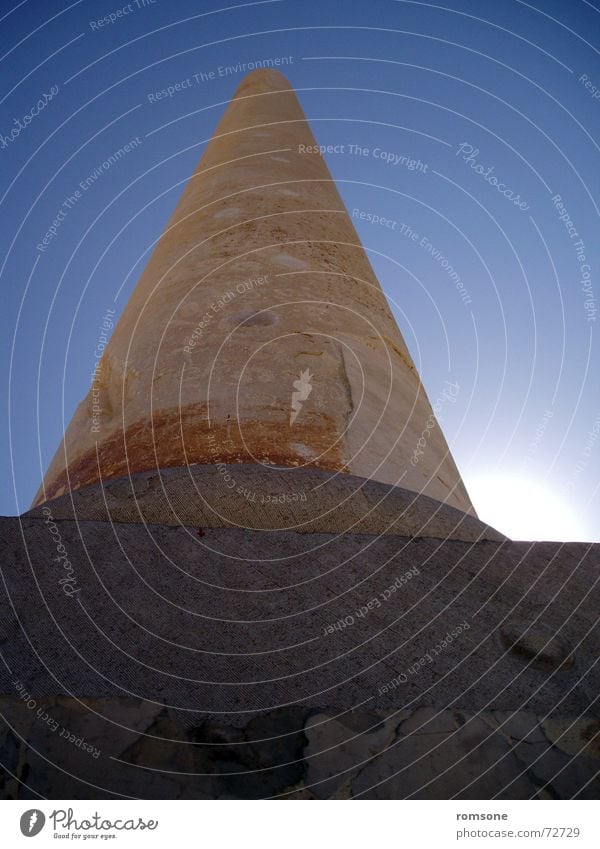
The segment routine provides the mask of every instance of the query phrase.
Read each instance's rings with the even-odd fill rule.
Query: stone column
[[[130,299],[106,349],[92,389],[78,407],[33,504],[38,504],[72,490],[137,472],[193,464],[258,464],[283,467],[313,466],[333,472],[348,472],[425,494],[474,515],[473,508],[391,311],[316,143],[294,92],[279,71],[259,70],[244,78],[207,148]],[[425,430],[427,441],[416,461],[414,453]],[[93,419],[93,403],[102,411]]]

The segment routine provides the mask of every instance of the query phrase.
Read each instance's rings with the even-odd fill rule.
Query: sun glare
[[[513,540],[585,541],[588,536],[583,524],[569,503],[567,495],[559,494],[543,484],[524,477],[491,475],[467,479],[468,491],[480,519],[489,524]]]

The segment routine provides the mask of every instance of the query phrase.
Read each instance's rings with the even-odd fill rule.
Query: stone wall
[[[328,530],[249,530],[239,527],[168,524],[86,519],[56,503],[56,513],[0,520],[2,563],[0,642],[3,790],[7,797],[95,798],[105,795],[179,798],[236,797],[526,798],[593,797],[597,792],[599,709],[599,546],[590,544],[524,543],[476,536],[474,524],[464,539],[374,531],[382,515],[357,533]],[[80,503],[97,510],[99,500],[88,495]]]

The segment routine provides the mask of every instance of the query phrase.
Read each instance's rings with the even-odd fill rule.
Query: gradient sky
[[[338,147],[325,157],[350,213],[356,210],[397,223],[387,227],[355,216],[356,226],[433,401],[448,379],[460,384],[457,402],[442,411],[441,424],[479,515],[512,537],[600,540],[599,266],[600,8],[585,0],[502,0],[433,4],[395,0],[275,0],[224,7],[216,2],[109,2],[29,0],[13,5],[1,0],[2,87],[0,111],[1,270],[4,314],[2,390],[8,415],[2,417],[0,512],[8,515],[25,512],[77,404],[89,387],[103,317],[109,308],[120,314],[179,196],[245,71],[235,67],[266,58],[291,57],[282,69],[295,88],[319,143]],[[134,150],[100,175],[67,206],[64,202],[112,153],[138,137]],[[186,80],[191,84],[153,103],[149,95]],[[62,219],[42,252],[38,247],[62,208]],[[455,270],[467,294],[461,297],[447,264]],[[121,9],[124,13],[102,26],[93,23]],[[412,171],[398,157],[409,157],[423,164]],[[32,108],[46,95],[44,108],[32,116]],[[514,194],[502,195],[493,178]],[[193,78],[214,71],[214,79]]]

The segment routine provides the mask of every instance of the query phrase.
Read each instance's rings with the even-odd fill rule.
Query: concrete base
[[[599,545],[515,542],[499,539],[469,540],[403,536],[397,533],[351,533],[248,530],[237,528],[59,519],[58,503],[49,505],[50,515],[0,519],[3,582],[0,630],[0,711],[6,724],[0,743],[5,797],[95,798],[117,796],[177,798],[262,797],[493,798],[598,796],[599,751]]]
[[[316,468],[277,467],[236,463],[213,465],[195,465],[142,472],[76,490],[30,510],[26,516],[46,517],[49,509],[53,518],[187,526],[309,533],[363,533],[377,536],[386,534],[470,541],[490,540],[501,541],[506,537],[473,516],[425,495],[406,489],[348,474],[326,472]]]

